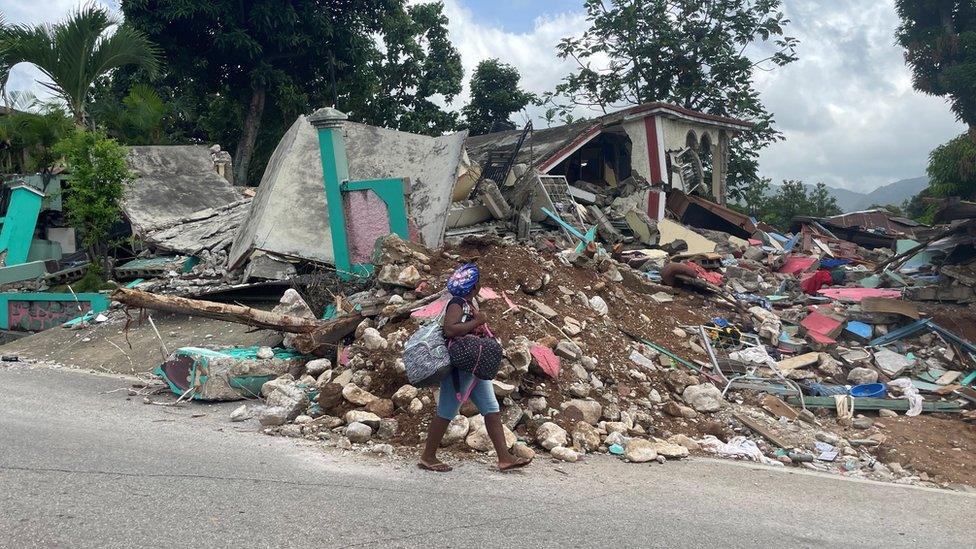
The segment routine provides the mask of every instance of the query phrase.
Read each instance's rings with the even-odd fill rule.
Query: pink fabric
[[[842,288],[835,288],[821,289],[818,293],[832,299],[853,302],[859,302],[863,299],[869,297],[894,298],[900,298],[902,294],[902,290],[894,289],[866,288],[851,288],[846,287]]]
[[[411,313],[411,318],[430,318],[439,315],[444,309],[452,296],[447,295],[431,303],[426,306]]]
[[[487,287],[482,287],[479,292],[478,297],[484,300],[499,299],[501,296],[491,288]]]
[[[721,285],[724,277],[721,274],[709,271],[694,262],[688,261],[687,265],[691,266],[695,271],[698,277],[703,279],[712,284]]]
[[[828,285],[832,282],[832,278],[830,272],[825,270],[819,270],[802,279],[801,283],[801,287],[806,294],[813,295],[817,293],[824,285]]]
[[[538,345],[533,345],[530,350],[531,355],[536,361],[540,367],[547,375],[553,379],[558,379],[559,374],[561,369],[560,360],[549,347]]]
[[[780,268],[779,273],[795,275],[808,270],[818,261],[815,257],[792,255],[787,258],[787,259],[784,265]]]

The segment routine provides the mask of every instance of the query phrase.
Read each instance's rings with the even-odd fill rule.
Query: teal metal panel
[[[42,201],[44,197],[43,193],[27,185],[19,185],[10,189],[10,199],[9,204],[2,220],[2,228],[0,228],[0,253],[6,251],[5,266],[18,265],[27,262]]]
[[[47,273],[46,264],[42,261],[34,261],[36,262],[23,263],[5,267],[0,267],[0,284],[5,284],[28,280],[32,280],[44,277]]]
[[[38,239],[33,239],[30,246],[27,261],[30,262],[37,261],[58,260],[62,259],[63,255],[60,242]]]

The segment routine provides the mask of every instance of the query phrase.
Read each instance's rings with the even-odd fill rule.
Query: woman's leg
[[[472,392],[471,399],[478,408],[485,420],[486,431],[496,451],[499,469],[503,471],[528,464],[529,460],[524,460],[512,455],[508,448],[504,428],[501,422],[498,404],[491,381],[485,380],[479,380]]]
[[[461,404],[457,398],[452,376],[448,376],[441,383],[436,411],[428,429],[427,439],[420,460],[421,467],[440,472],[449,472],[452,468],[438,459],[436,454],[451,421],[457,414]]]

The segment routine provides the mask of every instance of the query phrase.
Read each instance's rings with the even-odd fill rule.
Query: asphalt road
[[[452,474],[440,475],[419,471],[407,459],[374,457],[325,449],[314,444],[257,434],[254,426],[228,423],[230,405],[194,405],[183,408],[144,405],[139,396],[127,401],[125,378],[21,365],[0,367],[0,547],[378,547],[844,547],[971,547],[976,496],[969,494],[845,479],[790,469],[785,471],[725,461],[696,459],[665,464],[629,465],[607,457],[592,457],[578,464],[536,463],[523,473],[503,475],[476,461],[464,462]]]

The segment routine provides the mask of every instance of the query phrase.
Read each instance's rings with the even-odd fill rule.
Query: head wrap
[[[447,281],[447,289],[453,296],[460,297],[466,296],[478,283],[480,273],[478,267],[472,263],[467,263],[458,268]]]

